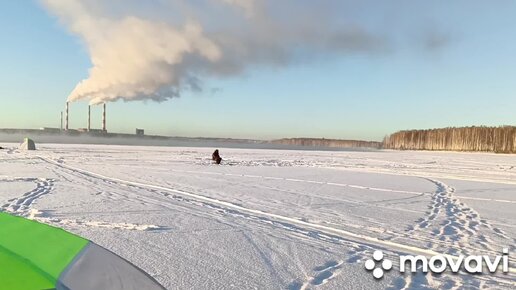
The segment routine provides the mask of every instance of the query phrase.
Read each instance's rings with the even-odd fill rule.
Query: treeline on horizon
[[[406,150],[438,150],[461,151],[476,151],[502,153],[516,153],[516,126],[487,127],[483,126],[478,127],[474,126],[472,127],[461,127],[457,128],[453,127],[439,129],[417,130],[410,130],[400,131],[385,137],[383,144],[383,148],[387,149]]]
[[[270,143],[276,144],[289,145],[300,146],[319,147],[342,148],[378,148],[378,149],[382,147],[382,142],[371,141],[349,140],[330,139],[320,138],[286,138],[284,139],[274,140]]]

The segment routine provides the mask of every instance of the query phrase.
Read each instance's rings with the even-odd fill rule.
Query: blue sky
[[[145,128],[147,133],[164,135],[250,138],[309,137],[380,140],[387,134],[404,129],[478,125],[516,125],[516,1],[457,1],[450,5],[447,1],[396,1],[397,5],[371,3],[351,6],[357,22],[389,39],[390,46],[381,53],[364,53],[333,55],[282,67],[252,66],[242,74],[225,78],[205,78],[205,86],[221,88],[219,92],[185,93],[180,97],[161,103],[149,101],[108,103],[108,131],[133,132],[136,127]],[[78,38],[70,33],[36,1],[5,1],[0,2],[0,128],[23,128],[58,127],[60,113],[68,95],[79,81],[87,77],[91,65],[87,51]],[[85,127],[87,102],[76,102],[71,106],[71,127]],[[100,127],[100,107],[93,110],[94,126]],[[418,39],[429,35],[435,38],[436,43]]]

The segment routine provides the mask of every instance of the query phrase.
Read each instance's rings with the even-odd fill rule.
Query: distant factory
[[[88,106],[87,124],[87,128],[80,128],[76,130],[70,129],[69,123],[70,109],[70,104],[68,101],[65,106],[64,127],[64,131],[76,131],[86,133],[86,132],[97,133],[107,133],[107,129],[106,108],[106,103],[103,103],[102,108],[103,106],[102,119],[102,129],[92,129],[91,126],[91,105]],[[61,112],[61,130],[63,130],[63,117]]]
[[[72,129],[70,126],[70,104],[68,101],[65,106],[65,110],[60,113],[60,128],[43,127],[39,130],[48,133],[66,133],[74,135],[84,133],[89,133],[95,135],[102,135],[106,136],[111,135],[129,135],[127,134],[108,134],[107,127],[106,103],[102,104],[102,129],[91,128],[91,118],[92,106],[88,104],[87,119],[86,128],[82,128]],[[141,137],[145,136],[145,129],[136,128],[133,136]]]

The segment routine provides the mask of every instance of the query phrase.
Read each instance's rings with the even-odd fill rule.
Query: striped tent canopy
[[[107,290],[132,289],[164,289],[157,281],[127,261],[111,252],[87,240],[60,229],[22,218],[0,212],[0,289],[19,290],[63,289],[70,290],[103,289]]]

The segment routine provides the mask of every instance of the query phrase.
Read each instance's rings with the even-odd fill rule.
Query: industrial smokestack
[[[63,111],[61,111],[60,114],[60,129],[62,132],[63,128]]]
[[[69,102],[66,102],[65,115],[65,130],[68,131],[69,127]]]
[[[107,132],[106,123],[106,103],[103,103],[103,107],[102,122],[102,130],[105,132]]]
[[[91,105],[89,105],[88,108],[88,116],[87,127],[87,131],[90,132],[91,128]]]

